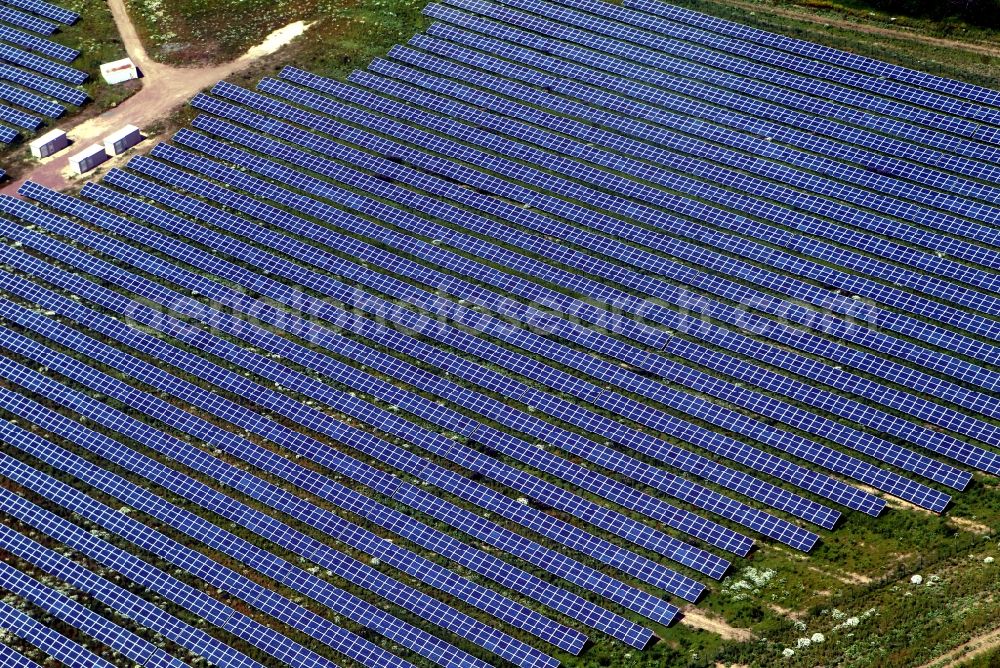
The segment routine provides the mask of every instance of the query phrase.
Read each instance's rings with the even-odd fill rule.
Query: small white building
[[[120,154],[139,143],[144,139],[138,127],[131,125],[127,125],[104,139],[104,148],[108,156],[115,156]]]
[[[123,59],[102,64],[100,68],[102,76],[107,83],[112,85],[122,83],[129,80],[137,79],[139,75],[137,67],[130,58]]]
[[[68,147],[69,141],[66,132],[58,129],[54,129],[49,132],[31,141],[29,145],[32,156],[39,159],[48,157]]]
[[[99,144],[94,144],[75,155],[69,157],[69,164],[76,174],[83,174],[95,168],[99,165],[107,160],[108,156],[103,145]]]

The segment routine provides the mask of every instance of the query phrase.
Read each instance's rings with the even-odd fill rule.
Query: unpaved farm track
[[[1000,627],[973,638],[954,649],[920,667],[921,668],[957,668],[957,666],[1000,646]]]
[[[923,35],[904,27],[890,28],[862,24],[855,20],[830,17],[818,15],[808,8],[799,9],[791,7],[783,7],[770,4],[758,4],[736,0],[729,0],[726,4],[764,15],[769,14],[810,23],[896,39],[911,41],[937,47],[958,50],[994,57],[1000,57],[1000,45],[987,43],[962,41]]]
[[[148,56],[137,31],[128,14],[124,0],[107,0],[128,55],[143,74],[142,89],[113,109],[81,123],[66,132],[73,143],[70,149],[44,161],[26,172],[21,179],[7,184],[0,192],[13,195],[24,181],[29,180],[60,191],[70,185],[72,179],[80,179],[68,173],[67,156],[101,140],[110,133],[127,124],[144,128],[163,120],[199,92],[243,70],[260,58],[269,55],[308,28],[307,24],[295,23],[274,33],[262,44],[250,50],[239,58],[228,63],[204,67],[178,68],[156,62]]]

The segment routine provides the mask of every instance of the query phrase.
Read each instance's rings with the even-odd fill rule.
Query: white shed
[[[133,79],[137,79],[139,75],[137,67],[130,58],[123,59],[102,64],[100,68],[102,76],[108,84],[118,84]]]
[[[69,162],[72,169],[78,174],[83,174],[93,169],[108,159],[104,146],[98,144],[94,144],[77,154],[70,157]]]
[[[58,129],[54,129],[49,132],[31,141],[29,145],[32,156],[36,158],[45,158],[54,154],[68,147],[69,141],[66,132]]]
[[[131,125],[127,125],[104,139],[104,147],[108,156],[115,156],[124,152],[142,141],[143,137],[138,127]]]

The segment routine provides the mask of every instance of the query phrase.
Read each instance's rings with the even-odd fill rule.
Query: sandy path
[[[43,161],[23,175],[21,179],[7,184],[0,192],[13,195],[24,181],[29,180],[57,190],[62,190],[73,182],[86,178],[71,174],[68,169],[67,157],[91,144],[99,142],[107,135],[128,123],[144,128],[161,121],[199,92],[241,71],[259,59],[275,52],[308,29],[309,25],[302,22],[296,22],[271,34],[263,43],[253,48],[236,60],[219,65],[193,68],[179,68],[155,62],[148,55],[125,7],[125,0],[107,0],[129,56],[142,72],[144,85],[140,91],[113,109],[80,123],[67,131],[73,144],[69,149]],[[115,164],[114,158],[106,164]]]
[[[981,43],[941,38],[920,34],[903,26],[896,28],[890,28],[862,24],[854,20],[817,15],[813,9],[804,8],[781,7],[769,4],[760,4],[735,0],[729,0],[728,4],[764,15],[770,14],[821,25],[846,29],[863,33],[916,42],[938,47],[958,50],[1000,58],[1000,44]]]
[[[965,643],[924,665],[919,668],[954,668],[972,659],[1000,646],[1000,627],[971,639]]]

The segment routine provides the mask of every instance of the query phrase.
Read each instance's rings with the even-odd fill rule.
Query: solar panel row
[[[536,447],[505,435],[483,423],[472,423],[455,412],[435,405],[432,410],[422,398],[405,393],[367,374],[358,374],[346,367],[285,340],[260,338],[260,331],[255,329],[253,344],[310,368],[454,431],[473,433],[477,441],[610,500],[627,506],[725,549],[743,554],[749,550],[752,542],[730,530],[641,494],[618,482],[549,455]],[[240,310],[240,294],[171,267],[161,266],[152,256],[103,240],[72,226],[54,224],[50,229],[88,244],[144,270],[210,297]],[[127,221],[104,214],[73,199],[46,192],[31,184],[22,193],[80,218],[118,231],[176,257],[190,257],[200,251],[173,242],[148,230],[138,231]],[[516,430],[523,421],[533,421],[532,416],[508,409],[500,403],[425,373],[424,389],[450,398]],[[320,333],[309,331],[309,323],[292,316],[276,313],[268,321],[317,345]],[[702,489],[714,508],[721,508],[726,517],[763,516],[758,512]],[[400,380],[421,387],[418,368],[396,361],[387,368]],[[394,359],[370,348],[359,346],[358,359],[369,366]],[[608,449],[559,429],[566,437],[578,441],[574,450],[584,452],[593,447],[596,455]],[[544,432],[554,427],[537,420],[536,436],[557,440]],[[242,305],[243,310],[257,319],[267,317],[260,309]],[[336,337],[336,344],[325,347],[343,355],[343,347],[350,344]],[[246,336],[247,324],[242,323],[233,327],[235,336]],[[223,327],[222,314],[214,313],[210,319],[214,327]],[[175,295],[164,301],[176,309],[181,296]],[[158,300],[154,294],[143,292],[145,296]]]
[[[6,80],[63,102],[79,106],[84,105],[89,98],[85,92],[51,79],[0,62],[0,78]]]
[[[79,20],[80,16],[77,12],[63,8],[54,4],[40,0],[4,0],[5,4],[17,7],[31,12],[37,15],[60,22],[66,25],[71,25]]]
[[[748,96],[715,89],[695,79],[687,79],[681,76],[655,77],[649,69],[636,66],[643,81],[620,76],[614,58],[561,41],[544,38],[495,21],[475,17],[441,5],[428,5],[428,14],[448,22],[432,24],[426,33],[410,40],[409,44],[439,52],[451,48],[440,40],[478,49],[538,68],[533,77],[548,89],[591,97],[601,105],[610,104],[643,111],[640,117],[666,124],[664,110],[671,110],[751,133],[774,144],[769,153],[778,153],[789,145],[834,158],[847,160],[874,173],[912,180],[961,195],[982,193],[983,183],[961,178],[960,174],[994,183],[999,171],[988,163],[952,155],[927,147],[907,143],[805,114]],[[625,96],[622,100],[608,94],[608,90]],[[459,49],[465,59],[477,56]],[[985,193],[995,193],[995,187],[987,186]]]
[[[436,135],[428,135],[405,125],[397,136],[424,147],[442,148],[459,160],[477,161],[487,168],[496,167],[506,177],[523,176],[524,182],[553,192],[564,193],[582,203],[596,202],[605,208],[667,231],[794,272],[840,290],[866,296],[893,306],[905,306],[910,310],[988,336],[997,328],[993,321],[841,271],[785,253],[746,239],[718,233],[706,227],[655,211],[626,198],[597,192],[562,178],[458,146]],[[364,146],[454,178],[465,179],[465,168],[407,147],[398,148],[379,139],[369,139]],[[267,114],[287,112],[287,118],[310,127],[317,126],[340,136],[353,136],[351,127],[319,115],[282,105],[276,101],[241,93],[245,101],[258,102],[267,106]],[[541,196],[535,192],[526,198],[533,206],[565,216],[571,212],[575,220],[591,220],[603,214],[566,200]],[[230,106],[217,99],[199,96],[192,103],[200,109],[252,126],[258,119],[246,110]],[[263,123],[265,131],[314,149],[321,144],[338,144],[269,119]],[[473,180],[483,188],[496,188],[498,192],[509,193],[513,182],[477,172]],[[346,107],[327,98],[299,90],[296,95],[300,104],[306,99],[328,111]],[[913,271],[899,270],[915,279],[914,283],[934,288],[945,283]],[[819,244],[827,250],[817,253],[820,259],[830,263],[842,256],[842,252],[827,245]],[[941,298],[959,295],[965,291],[948,282],[947,289],[936,289],[936,296]],[[794,250],[816,246],[811,240],[799,237],[799,243],[790,244]],[[381,117],[376,120],[379,129],[396,128],[398,124]],[[981,293],[968,292],[969,301],[992,300]],[[875,262],[897,278],[897,268]],[[871,258],[853,257],[864,265],[872,264]],[[356,121],[361,113],[356,110],[347,113]],[[790,238],[795,235],[777,231],[782,238]]]
[[[249,154],[229,147],[226,152],[230,161],[240,166],[242,170],[251,169],[263,174],[273,180],[282,180],[282,170],[288,173],[288,169]],[[289,178],[288,183],[293,181],[298,189],[309,190],[308,177],[295,172],[295,179]],[[181,152],[174,148],[161,145],[153,150],[153,154],[158,156],[175,155]],[[469,379],[475,382],[482,370],[469,374]],[[400,346],[400,350],[410,352],[413,343]],[[523,396],[508,393],[508,395],[523,401]],[[201,136],[202,141],[198,144],[205,149],[204,141],[210,141]],[[351,185],[357,188],[358,182],[352,180]],[[282,159],[289,160],[288,155],[282,155]],[[90,192],[94,192],[98,188],[91,188]],[[800,475],[791,479],[801,479]],[[104,202],[111,202],[106,197]],[[256,185],[251,190],[257,190]],[[600,420],[595,415],[594,420]],[[504,392],[502,387],[498,390]],[[324,172],[329,175],[329,170]],[[216,142],[216,146],[222,146]]]
[[[43,461],[192,537],[252,568],[264,575],[310,597],[358,624],[380,632],[392,641],[423,655],[442,666],[478,666],[484,668],[487,664],[345,592],[191,513],[178,508],[152,493],[51,443],[46,443],[47,450],[25,450]],[[209,509],[213,508],[212,500],[225,498],[221,494],[105,437],[26,398],[4,390],[0,394],[0,405],[50,432],[153,480]],[[161,438],[178,448],[179,442],[116,411],[46,379],[38,374],[4,360],[4,376],[48,397],[147,445]],[[279,605],[298,617],[292,625],[306,624],[305,630],[321,641],[329,637],[331,645],[348,654],[362,652],[353,658],[399,664],[397,659],[371,645],[355,640],[328,622],[288,601]],[[174,544],[177,554],[186,555],[187,563],[199,563],[207,569],[205,559]],[[232,590],[241,579],[231,572],[225,575],[227,586]],[[165,546],[172,545],[170,540],[160,535],[158,542]],[[281,601],[273,596],[258,596],[262,600]],[[136,658],[144,666],[145,660]]]
[[[41,118],[11,107],[0,105],[0,120],[4,121],[29,130],[36,130],[43,122]]]
[[[40,113],[51,118],[57,118],[62,114],[64,110],[62,106],[36,95],[15,87],[0,83],[0,99],[7,102],[17,105],[26,109]]]
[[[766,98],[773,96],[782,103],[885,133],[921,140],[919,125],[970,139],[979,127],[978,121],[993,123],[1000,119],[995,110],[978,108],[921,91],[896,91],[909,99],[905,102],[870,93],[854,82],[852,88],[831,80],[825,80],[819,72],[796,73],[792,64],[781,58],[774,62],[758,49],[752,58],[719,47],[717,39],[703,43],[698,32],[692,29],[670,31],[663,29],[653,32],[637,28],[622,20],[631,11],[618,8],[606,9],[590,5],[600,16],[578,11],[563,3],[555,4],[544,1],[530,4],[520,0],[501,0],[498,4],[546,17],[562,39],[576,33],[589,44],[619,48],[626,57],[632,58],[643,52],[639,47],[648,47],[658,62],[668,62],[675,57],[743,77],[747,88],[751,81],[758,81],[757,93]],[[512,15],[483,0],[445,0],[450,4],[481,14],[508,18]],[[945,108],[935,111],[924,107],[935,104]],[[620,44],[635,44],[625,48]],[[587,29],[585,33],[573,28]]]
[[[80,51],[24,31],[5,25],[0,24],[0,39],[64,62],[72,62],[80,55]]]
[[[0,20],[41,34],[48,35],[55,33],[58,29],[58,24],[24,12],[17,10],[5,5],[0,4]]]
[[[585,637],[489,590],[457,576],[445,569],[314,506],[272,485],[218,464],[206,472],[220,480],[222,468],[231,473],[228,484],[304,521],[333,536],[477,607],[483,608],[499,619],[526,630],[569,651],[579,652]],[[94,347],[95,343],[50,321],[27,318],[15,309],[11,317],[51,338],[60,334],[69,337],[59,342],[88,352],[93,358],[110,365],[128,369],[135,376],[159,385],[166,391],[216,413],[235,424],[258,431],[285,446],[289,439],[273,435],[276,425],[261,424],[260,415],[225,401],[217,394],[205,391],[104,346]],[[14,292],[29,299],[44,299],[49,306],[79,311],[89,326],[125,336],[124,328],[112,320],[11,275],[5,275],[0,278]],[[366,510],[358,505],[365,499],[328,479],[323,479],[323,485],[309,485],[310,490],[339,505],[347,504],[352,513]],[[295,451],[326,464],[323,455],[336,457],[335,451],[299,434]],[[384,516],[381,521],[391,528],[399,523],[399,516],[375,504],[374,508]],[[345,425],[337,432],[331,426],[325,430],[339,442],[346,442],[343,434],[353,430]],[[156,377],[147,379],[139,373],[147,368]],[[287,429],[277,429],[282,433],[292,435],[298,433]],[[511,639],[510,644],[524,648],[523,644]],[[88,315],[97,321],[86,320]],[[38,270],[38,263],[30,262]],[[303,410],[311,410],[299,403]]]
[[[327,154],[376,172],[382,185],[389,179],[417,186],[436,195],[444,195],[499,217],[629,263],[634,266],[710,290],[715,284],[711,277],[698,275],[691,269],[664,260],[633,246],[628,246],[602,236],[594,235],[537,213],[456,185],[437,177],[421,173],[393,161],[327,142],[323,148]],[[819,323],[815,313],[769,297],[764,293],[726,282],[714,291],[741,304],[752,304],[759,309],[844,338],[853,329],[862,329],[862,338],[853,342],[900,356],[915,355],[906,358],[980,385],[996,382],[995,375],[983,369],[944,356],[939,365],[933,352],[889,339],[880,347],[872,342],[872,334],[857,325],[854,319],[871,322],[879,327],[895,328],[892,313],[881,314],[868,307],[861,311],[848,312],[853,317],[842,325],[824,315]],[[193,123],[194,127],[208,131],[215,135],[322,174],[338,178],[342,172],[333,163],[212,117],[198,116]],[[741,263],[731,261],[733,276],[751,275],[768,288],[781,287],[775,280],[761,280],[761,271]],[[818,306],[831,302],[831,294],[818,290],[803,292],[810,287],[800,283],[801,289],[789,293],[800,298],[810,297]],[[680,256],[714,267],[720,266],[701,253]],[[615,230],[616,236],[630,238],[630,229],[623,227]],[[753,323],[753,327],[766,332],[776,328]],[[948,334],[939,329],[933,340],[940,340]],[[242,153],[239,160],[253,160],[252,156]],[[490,235],[497,229],[491,220]],[[636,239],[651,239],[647,234]],[[351,182],[352,187],[359,187],[359,183]],[[692,297],[684,295],[689,303]]]
[[[4,668],[40,668],[38,664],[15,651],[6,645],[0,643],[0,665]]]
[[[548,171],[533,176],[536,187],[550,187],[554,193],[595,204],[595,197],[571,181],[549,175],[549,171],[611,191],[614,195],[604,198],[607,208],[618,211],[632,210],[639,219],[656,215],[653,208],[637,205],[627,197],[642,197],[644,201],[698,220],[709,221],[725,230],[751,235],[760,240],[817,255],[822,259],[884,279],[913,287],[932,295],[946,294],[953,301],[988,314],[1000,311],[997,301],[989,295],[961,288],[934,278],[847,251],[689,199],[681,198],[610,171],[601,170],[561,154],[549,153],[491,132],[470,128],[460,135],[464,140],[507,157],[519,159]],[[717,187],[692,187],[684,192],[817,236],[823,236],[866,251],[877,247],[884,257],[990,290],[1000,284],[996,275],[926,253],[858,234],[812,217],[733,193],[721,193]],[[434,118],[413,108],[380,98],[331,79],[318,84],[313,76],[311,84],[321,86],[324,93],[388,114],[406,108],[415,125],[404,124],[306,92],[277,85],[265,89],[310,109],[372,128],[480,165],[486,158],[470,155],[469,149],[442,141],[416,127],[417,122],[440,132],[454,132],[455,123]],[[236,86],[225,84],[214,86],[213,93],[224,97],[239,95],[238,101],[317,130],[331,132],[331,126],[320,116],[271,104],[240,93]],[[519,178],[523,171],[501,162],[493,168],[510,178]],[[982,248],[983,263],[992,264],[1000,261]],[[624,173],[628,173],[625,158],[618,158]],[[667,179],[663,170],[650,170]]]
[[[762,348],[758,350],[752,356],[756,359],[769,359],[773,363],[811,378],[877,401],[883,404],[983,440],[990,440],[983,428],[971,426],[964,417],[948,409],[942,409],[905,394],[893,392],[884,387],[867,383],[860,390],[856,387],[861,380],[827,367],[815,365],[811,371],[803,368],[805,361],[796,357],[792,363],[783,364],[775,358],[781,355],[775,348]],[[519,258],[508,265],[513,269],[532,274],[610,304],[617,310],[642,314],[643,320],[659,322],[674,330],[685,331],[689,329],[681,315],[649,306],[646,302],[622,293],[612,294],[603,286],[596,288],[582,284],[584,279],[568,272],[558,276],[557,270],[548,268],[532,271],[529,259]],[[737,334],[726,334],[737,343],[727,345],[719,334],[720,330],[709,324],[700,325],[704,332],[702,336],[714,339],[715,343],[739,352],[745,352],[751,345],[750,340]],[[440,233],[424,223],[423,234],[450,245],[456,245],[455,234]],[[480,244],[480,248],[462,248],[468,251],[501,263],[497,251]],[[746,315],[732,308],[729,315],[733,324],[745,324]],[[721,309],[713,304],[710,308],[715,316]],[[402,222],[383,217],[400,226],[405,226]],[[883,364],[883,360],[876,360],[876,366]],[[506,128],[498,129],[510,135]]]
[[[533,665],[542,658],[510,638],[411,588],[302,534],[288,526],[223,495],[205,492],[192,496],[194,488],[187,484],[176,485],[176,473],[155,481],[252,530],[262,536],[328,569],[349,581],[375,593],[520,665]],[[267,451],[177,409],[159,399],[131,388],[119,381],[11,331],[4,332],[4,346],[37,362],[43,360],[55,370],[94,389],[99,388],[137,409],[255,464],[312,490],[327,489],[327,495],[340,486]],[[37,375],[32,376],[15,367],[16,372],[4,371],[6,376],[50,397],[91,418],[105,422],[113,419],[124,433],[134,438],[146,438],[149,428],[114,411],[108,407],[59,386],[52,390],[53,382]],[[228,468],[217,459],[182,442],[164,436],[160,439],[144,440],[150,447],[199,471],[217,473]],[[620,629],[648,642],[651,632],[619,618]],[[132,459],[119,460],[111,456],[120,451],[108,447],[107,457],[126,467]],[[667,602],[641,609],[655,616],[658,608],[671,609]],[[482,561],[502,574],[501,563],[486,556]],[[136,471],[147,477],[157,469],[152,462]],[[562,599],[572,603],[574,597],[562,591]],[[530,581],[532,576],[524,574],[523,579]],[[16,307],[7,306],[8,311],[16,311]],[[507,567],[515,576],[518,570]]]
[[[815,416],[747,392],[659,357],[654,357],[589,330],[586,336],[575,335],[572,327],[559,322],[559,334],[585,346],[623,360],[664,377],[714,395],[744,396],[745,405],[759,411],[759,406],[770,406],[768,415],[816,431]],[[909,434],[925,447],[944,449],[960,457],[966,457],[953,439],[925,431],[914,431],[913,425],[850,401],[839,399],[833,407],[836,412],[864,424],[873,423],[890,431]],[[725,370],[756,383],[767,383],[769,388],[828,407],[828,397],[822,398],[812,389],[754,367],[735,366],[725,365]],[[526,335],[519,335],[513,343],[524,349],[529,342],[532,350],[550,359],[557,359],[593,375],[600,365],[557,344]],[[401,272],[434,287],[463,298],[467,295],[440,281],[428,271],[409,271],[398,263],[387,265],[377,252],[366,251],[355,245],[347,251],[365,257],[395,272]],[[215,187],[210,196],[252,215],[263,216],[286,227],[288,216],[285,212],[239,201],[232,193]],[[632,390],[654,399],[672,394],[668,390],[637,378],[633,379],[626,373],[606,366],[604,373],[595,377],[621,385],[621,376],[633,380]],[[854,431],[832,424],[823,427],[822,433],[853,448],[858,439]],[[163,168],[148,166],[141,159],[132,164],[144,165],[138,169],[154,170],[160,178],[177,185],[185,179],[180,176],[165,177]],[[987,462],[991,455],[978,449],[972,458],[979,463]],[[688,351],[683,355],[702,363],[706,358],[703,353],[695,354]],[[482,317],[478,315],[469,326],[483,328]],[[683,345],[683,340],[673,338],[669,345],[674,349]],[[451,307],[449,317],[456,317],[460,312]],[[301,218],[290,224],[301,230]],[[198,185],[202,192],[207,186]],[[332,220],[321,215],[324,220]]]
[[[726,171],[717,171],[716,162],[748,172],[759,174],[786,186],[779,189],[785,193],[768,197],[848,223],[860,213],[841,205],[829,210],[813,206],[817,202],[824,203],[833,198],[964,237],[996,245],[997,230],[896,200],[882,200],[863,190],[841,186],[826,178],[764,162],[741,153],[723,150],[708,142],[698,142],[680,134],[661,132],[653,133],[655,141],[641,142],[592,126],[598,120],[584,111],[587,123],[546,111],[560,106],[557,97],[554,104],[545,104],[546,112],[532,106],[518,104],[475,90],[484,97],[477,106],[465,105],[373,76],[373,71],[400,79],[425,89],[432,88],[435,82],[424,73],[383,60],[372,63],[369,72],[355,71],[349,78],[353,82],[492,130],[496,130],[498,125],[516,126],[513,119],[518,119],[645,161],[691,173],[734,187],[741,179]],[[875,219],[885,220],[885,226],[877,229],[880,234],[890,229],[902,230],[891,235],[922,245],[917,230],[912,227],[865,214],[866,220],[856,225],[866,227]],[[978,211],[963,211],[966,216],[981,215],[994,220],[1000,212],[993,207],[979,207]],[[773,185],[753,186],[748,191],[762,196],[775,189]],[[714,161],[696,161],[668,151],[666,147]],[[822,198],[791,190],[790,185],[821,194]],[[446,94],[454,96],[456,87],[439,82]],[[494,114],[486,114],[485,108],[501,114],[506,122],[500,124]],[[473,89],[465,89],[465,99],[470,102]]]
[[[64,622],[88,634],[132,661],[151,668],[184,668],[185,664],[148,641],[113,623],[69,597],[42,584],[5,562],[0,562],[0,583],[6,591],[13,593]]]
[[[7,632],[22,639],[38,648],[57,661],[69,666],[77,666],[90,665],[96,668],[114,668],[112,664],[57,632],[50,629],[16,608],[4,602],[0,602],[0,623]]]
[[[881,85],[878,93],[885,94],[884,79],[909,83],[922,88],[995,106],[1000,102],[1000,95],[996,91],[914,70],[855,54],[741,25],[655,0],[625,0],[624,6],[673,20],[679,20],[689,25],[703,27],[717,33],[735,37],[800,55],[807,59],[825,62],[874,75]],[[640,15],[636,20],[643,20],[647,15]]]
[[[88,77],[87,73],[27,52],[5,44],[0,44],[0,59],[42,74],[77,85],[82,84]]]
[[[8,552],[118,611],[125,617],[157,631],[170,640],[213,663],[223,668],[264,668],[260,664],[203,631],[180,620],[123,587],[108,581],[56,551],[48,549],[6,525],[0,524],[0,539]],[[101,658],[88,664],[85,659],[83,663],[65,662],[69,665],[100,666]],[[28,440],[42,439],[21,430]],[[27,501],[22,500],[25,508],[32,507]],[[37,513],[45,512],[35,506]],[[43,647],[48,654],[53,654]]]
[[[297,668],[321,666],[334,668],[335,664],[197,589],[163,572],[128,552],[94,536],[89,532],[5,489],[0,491],[0,498],[7,513],[98,562],[117,571],[134,582],[187,609],[209,622],[251,643],[277,659]],[[95,521],[104,522],[116,532],[126,532],[124,515],[103,507],[76,490],[5,455],[1,458],[5,465],[3,475],[52,502],[61,505]],[[33,435],[12,425],[6,425],[4,431],[26,439]],[[193,575],[211,581],[211,573],[191,565]],[[151,535],[150,529],[143,527],[134,538],[141,540],[143,535]]]

